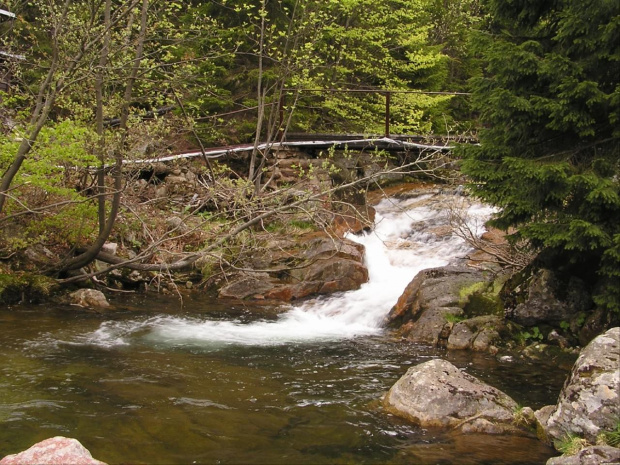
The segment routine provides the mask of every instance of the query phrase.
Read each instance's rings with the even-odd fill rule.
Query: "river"
[[[375,231],[352,239],[365,245],[370,279],[360,290],[308,301],[298,305],[276,309],[224,302],[197,293],[181,301],[173,297],[145,295],[119,295],[112,299],[112,310],[97,312],[61,306],[18,306],[0,309],[0,356],[3,362],[0,374],[0,456],[17,452],[45,438],[59,435],[78,438],[98,459],[111,463],[314,464],[392,463],[397,464],[540,464],[555,452],[531,438],[454,435],[415,427],[382,411],[379,398],[410,366],[440,356],[513,396],[519,403],[537,408],[555,401],[567,373],[559,368],[538,368],[522,361],[466,352],[449,352],[400,341],[383,328],[380,323],[407,284],[420,269],[448,264],[467,253],[467,244],[445,232],[447,206],[457,195],[430,194],[402,199],[387,199],[378,204]],[[472,228],[479,229],[491,211],[485,206],[467,203]]]

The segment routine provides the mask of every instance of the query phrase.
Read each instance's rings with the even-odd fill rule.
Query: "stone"
[[[447,348],[453,350],[459,350],[466,349],[470,348],[473,341],[475,337],[475,334],[470,327],[463,321],[456,324],[452,330],[447,342]]]
[[[417,320],[408,327],[406,331],[408,339],[416,342],[429,344],[435,346],[439,345],[442,335],[446,329],[446,326],[452,325],[446,320],[447,315],[460,316],[463,314],[463,310],[457,307],[440,307],[429,309],[423,312]]]
[[[431,308],[448,307],[463,307],[465,303],[461,294],[462,289],[480,283],[489,282],[488,278],[480,271],[462,267],[450,266],[423,270],[414,277],[389,313],[384,322],[389,327],[399,326],[411,320],[416,320],[421,311]]]
[[[358,261],[340,258],[330,258],[332,259],[319,260],[308,268],[304,274],[304,281],[319,281],[325,283],[318,291],[322,294],[358,289],[362,284],[368,281],[368,270]]]
[[[542,414],[537,416],[549,442],[563,438],[568,434],[579,436],[594,444],[598,436],[601,432],[612,430],[620,417],[620,327],[616,327],[595,338],[588,346],[583,349],[572,369],[571,373],[560,394],[557,404],[547,418]]]
[[[74,292],[69,295],[70,299],[70,304],[84,307],[88,307],[105,308],[110,306],[104,294],[100,291],[92,289],[81,289]]]
[[[274,286],[267,273],[250,273],[252,274],[242,275],[219,290],[219,297],[224,298],[245,299],[251,296],[260,295],[272,289]]]
[[[506,317],[524,326],[532,326],[542,323],[558,323],[569,320],[576,314],[590,310],[592,303],[584,282],[578,278],[572,277],[566,282],[560,279],[554,271],[546,269],[539,269],[531,277],[527,290],[523,292],[524,301],[513,308],[506,308]]]
[[[473,376],[463,372],[449,362],[439,359],[435,359],[410,368],[405,375],[396,382],[384,397],[383,404],[386,410],[395,415],[406,419],[422,427],[439,427],[469,433],[503,434],[510,433],[525,434],[525,430],[521,430],[513,424],[514,413],[517,408],[517,403],[503,392],[478,380]]]
[[[111,242],[107,242],[102,246],[101,251],[112,255],[116,255],[118,248],[118,244],[116,243]]]
[[[47,439],[36,444],[24,451],[17,454],[9,455],[0,460],[0,465],[97,465],[106,465],[105,463],[93,458],[91,454],[79,441],[75,439],[58,436],[56,437]]]
[[[364,247],[361,245],[348,240],[344,240],[327,237],[321,237],[310,242],[306,251],[304,254],[304,258],[310,260],[322,258],[331,258],[336,257],[350,259],[357,261],[361,263],[364,257]]]
[[[168,231],[174,231],[179,234],[182,234],[187,232],[189,228],[187,226],[181,218],[177,216],[172,216],[166,219],[166,224]]]
[[[500,339],[499,330],[504,329],[504,324],[500,317],[493,315],[488,315],[484,316],[479,316],[461,321],[454,326],[451,333],[448,338],[446,347],[449,349],[472,349],[476,351],[488,351],[494,342]]]
[[[591,465],[614,464],[620,464],[620,449],[605,445],[596,445],[587,447],[581,450],[576,454],[568,456],[564,455],[559,457],[554,457],[548,460],[546,465]]]

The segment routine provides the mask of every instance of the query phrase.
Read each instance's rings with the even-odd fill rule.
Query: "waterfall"
[[[364,245],[366,266],[369,272],[369,281],[356,290],[325,297],[320,297],[289,308],[275,320],[265,320],[246,323],[238,321],[224,321],[195,317],[155,316],[142,321],[104,322],[98,330],[86,336],[88,343],[105,346],[126,345],[138,337],[153,344],[169,346],[182,346],[219,347],[227,345],[273,345],[341,339],[380,333],[382,321],[410,281],[423,269],[447,265],[467,253],[469,248],[463,239],[450,232],[448,211],[456,200],[464,205],[470,228],[480,234],[483,230],[483,223],[491,213],[490,207],[470,202],[466,198],[455,195],[435,193],[404,199],[387,198],[376,205],[375,228],[362,236],[348,235],[349,239]]]

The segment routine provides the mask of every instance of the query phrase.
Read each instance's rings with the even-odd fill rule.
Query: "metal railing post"
[[[388,138],[390,137],[390,110],[391,92],[386,92],[385,95],[385,137]]]

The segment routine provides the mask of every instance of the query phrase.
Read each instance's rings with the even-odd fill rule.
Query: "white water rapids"
[[[362,236],[349,235],[350,239],[365,246],[365,259],[370,279],[357,290],[311,300],[290,308],[276,319],[250,322],[224,321],[198,317],[155,316],[144,320],[107,321],[80,342],[107,347],[131,344],[135,337],[157,345],[215,347],[230,345],[272,345],[340,339],[382,332],[381,322],[398,299],[409,282],[423,269],[445,265],[466,254],[470,249],[463,239],[450,233],[448,222],[448,208],[456,201],[466,210],[469,227],[479,234],[483,232],[483,224],[492,212],[490,207],[471,203],[459,195],[428,194],[402,200],[388,198],[376,205],[376,218],[374,230]]]

